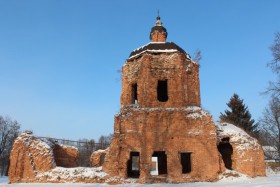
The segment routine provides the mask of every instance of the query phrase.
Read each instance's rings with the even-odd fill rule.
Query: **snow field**
[[[266,177],[258,177],[254,179],[243,176],[243,175],[237,178],[230,177],[228,178],[224,178],[217,182],[198,182],[194,183],[172,184],[132,184],[118,185],[98,184],[94,184],[74,183],[62,183],[58,184],[46,183],[41,184],[35,183],[24,183],[12,184],[8,184],[8,178],[6,177],[0,177],[0,186],[3,187],[127,187],[131,186],[138,187],[280,187],[280,174],[271,174]]]

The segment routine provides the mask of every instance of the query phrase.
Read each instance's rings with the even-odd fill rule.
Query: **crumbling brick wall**
[[[217,127],[219,138],[219,144],[228,143],[232,148],[232,155],[230,155],[232,164],[232,169],[239,172],[247,175],[253,177],[262,176],[266,176],[265,160],[264,153],[262,147],[258,141],[254,138],[249,135],[244,131],[238,127],[237,127],[232,124],[221,122],[220,124],[219,121],[216,125]],[[228,142],[223,142],[224,139]]]
[[[167,158],[167,170],[166,182],[210,181],[216,181],[220,172],[219,155],[216,145],[217,139],[215,126],[210,115],[198,108],[194,109],[190,108],[182,109],[171,109],[157,108],[159,109],[135,108],[132,107],[127,109],[123,108],[121,112],[115,119],[114,138],[104,164],[103,169],[110,174],[126,178],[127,176],[127,161],[129,160],[130,152],[140,152],[140,182],[153,182],[156,177],[151,176],[150,172],[152,165],[151,159],[152,155],[155,151],[165,151]],[[191,153],[191,157],[192,171],[187,174],[182,174],[182,166],[180,162],[180,152],[186,152]]]
[[[78,149],[72,146],[60,145],[56,144],[53,149],[55,161],[57,166],[66,167],[77,167],[78,165],[78,160],[79,154]]]
[[[204,181],[212,181],[217,180],[219,172],[221,172],[219,154],[216,146],[217,138],[215,127],[211,116],[199,108],[200,104],[199,65],[191,60],[185,52],[179,51],[172,53],[144,53],[136,58],[129,59],[122,69],[122,81],[121,112],[115,117],[114,130],[114,137],[105,161],[103,168],[113,176],[128,177],[130,171],[128,172],[131,154],[139,155],[140,159],[140,166],[139,177],[141,182],[156,182],[156,177],[151,175],[150,171],[152,167],[152,155],[156,153],[166,155],[166,162],[167,172],[165,177],[166,181],[171,182]],[[181,153],[185,153],[191,155],[191,172],[187,174],[182,174]],[[166,81],[167,85],[168,99],[163,102],[158,97],[159,92],[158,89],[159,81]],[[137,89],[133,88],[137,83]]]
[[[43,172],[52,169],[56,166],[54,159],[53,150],[54,145],[50,142],[46,142],[39,139],[35,137],[32,134],[24,133],[16,139],[13,145],[13,149],[11,150],[10,157],[9,179],[11,183],[18,182],[34,182],[37,172]]]
[[[127,61],[122,70],[123,75],[122,78],[122,87],[121,106],[126,106],[135,103],[133,102],[132,85],[137,83],[138,104],[145,108],[173,107],[174,108],[183,108],[187,106],[200,106],[200,96],[199,73],[199,65],[186,57],[186,55],[181,53],[175,52],[177,53],[163,54],[158,54],[156,55],[147,53],[138,58]],[[168,80],[168,102],[160,102],[157,98],[157,88],[158,80]]]
[[[108,148],[104,150],[99,150],[95,151],[91,154],[90,161],[91,166],[94,167],[98,167],[102,166],[105,160],[106,154],[107,154],[109,149]]]
[[[42,173],[47,172],[53,169],[57,166],[70,167],[77,167],[78,150],[70,146],[60,145],[46,139],[42,139],[35,136],[30,133],[23,133],[16,139],[13,145],[13,149],[11,150],[10,157],[9,179],[11,183],[20,182],[38,182],[36,178],[38,174]]]

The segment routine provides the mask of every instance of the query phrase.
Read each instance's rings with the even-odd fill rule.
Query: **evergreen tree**
[[[221,113],[220,116],[220,120],[226,122],[232,123],[237,126],[243,129],[247,132],[251,134],[256,136],[258,132],[257,128],[257,124],[254,124],[254,119],[251,119],[251,115],[249,111],[247,106],[244,105],[242,98],[241,100],[237,94],[233,94],[233,95],[230,99],[230,100],[227,104],[227,105],[231,110],[232,111],[226,110],[225,109],[225,114]]]

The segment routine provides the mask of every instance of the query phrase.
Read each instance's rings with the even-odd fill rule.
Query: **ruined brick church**
[[[155,26],[151,28],[150,37],[151,42],[131,52],[122,69],[122,83],[121,106],[120,112],[115,116],[114,127],[114,136],[110,148],[103,152],[99,151],[93,152],[93,159],[98,161],[92,166],[102,166],[102,168],[92,169],[93,174],[89,176],[88,172],[89,168],[81,170],[86,174],[74,172],[68,165],[60,162],[74,158],[67,152],[65,146],[60,146],[46,140],[43,141],[30,134],[24,134],[16,139],[11,155],[11,165],[9,173],[11,182],[104,182],[119,178],[115,183],[122,183],[120,179],[136,178],[139,183],[169,182],[173,183],[200,181],[215,181],[219,179],[219,175],[227,169],[236,171],[253,177],[260,176],[265,176],[265,166],[263,150],[259,142],[237,127],[226,123],[214,123],[211,115],[201,108],[199,72],[199,64],[191,59],[190,55],[174,43],[166,41],[168,34],[158,15]],[[58,146],[66,154],[55,154]],[[62,166],[67,168],[63,169],[56,166]]]
[[[199,72],[199,64],[192,60],[189,54],[174,43],[166,41],[168,33],[158,16],[155,26],[151,28],[150,36],[151,42],[133,51],[122,68],[122,84],[121,107],[120,113],[115,116],[114,131],[114,138],[104,166],[104,170],[115,176],[139,178],[140,181],[145,182],[165,181],[170,182],[205,181],[212,181],[217,179],[217,177],[222,170],[223,161],[217,148],[217,143],[218,139],[215,125],[211,116],[201,108]],[[228,163],[227,153],[228,155],[233,147],[220,146],[221,153],[225,153],[223,156],[225,164],[231,167],[232,163]],[[229,139],[223,139],[225,143]]]
[[[119,114],[115,117],[114,130],[114,138],[104,167],[113,175],[117,175],[123,177],[138,177],[144,180],[150,179],[163,178],[178,182],[193,179],[193,176],[198,179],[211,180],[215,179],[220,170],[219,156],[216,144],[217,140],[215,126],[210,115],[209,115],[200,108],[199,64],[193,61],[187,53],[173,42],[165,42],[168,34],[159,17],[158,16],[156,24],[152,29],[150,33],[151,42],[133,51],[130,55],[122,69],[122,81],[121,110]]]

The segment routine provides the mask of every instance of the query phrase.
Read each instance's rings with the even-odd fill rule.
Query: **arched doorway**
[[[222,156],[222,158],[226,168],[230,170],[232,170],[232,159],[233,149],[229,142],[229,138],[223,138],[219,145],[218,144],[218,149]]]

